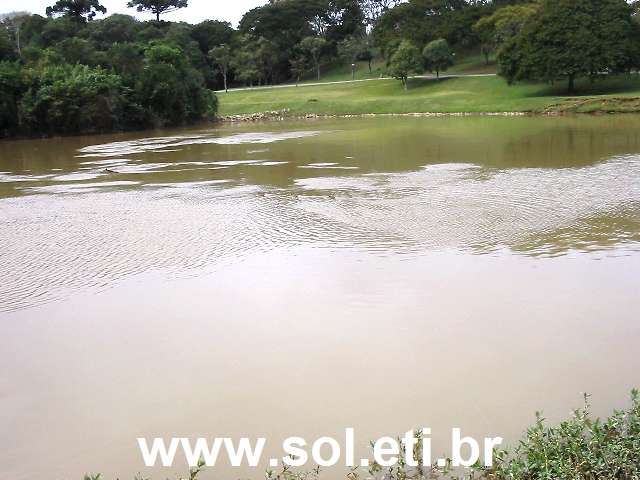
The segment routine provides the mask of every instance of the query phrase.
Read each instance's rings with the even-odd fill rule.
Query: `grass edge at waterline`
[[[561,85],[556,86],[537,83],[520,83],[509,86],[505,80],[496,76],[450,76],[438,80],[426,77],[409,78],[409,90],[404,92],[399,82],[392,79],[384,79],[350,82],[235,90],[219,94],[219,118],[223,120],[266,119],[270,117],[297,118],[309,116],[340,116],[434,114],[544,114],[548,115],[574,113],[640,113],[640,75],[626,75],[606,79],[593,83],[586,81],[578,83],[578,93],[567,97]]]

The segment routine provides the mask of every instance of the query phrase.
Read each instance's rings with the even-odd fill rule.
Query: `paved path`
[[[298,87],[318,86],[340,84],[376,81],[393,79],[390,77],[380,77],[378,78],[362,79],[324,82],[304,83],[300,83]],[[279,85],[274,85],[254,87],[246,87],[229,89],[229,92],[254,90],[263,90],[283,88],[296,88],[296,84],[281,84]],[[439,79],[470,77],[494,77],[498,74],[488,73],[490,74],[463,74],[441,75]],[[434,75],[421,75],[409,77],[411,78],[430,79],[436,80],[434,79],[438,78]],[[219,90],[215,93],[225,93],[225,90]]]

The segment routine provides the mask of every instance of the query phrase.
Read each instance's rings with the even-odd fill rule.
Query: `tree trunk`
[[[160,22],[160,12],[158,12],[160,11],[156,12],[156,16],[157,22]]]
[[[485,54],[485,63],[488,67],[489,63],[489,55],[490,55],[488,51],[485,51],[484,56]]]
[[[436,69],[437,78],[439,81],[439,69]]]
[[[408,91],[408,77],[404,77],[402,83],[403,81],[403,84],[405,92]]]
[[[227,73],[226,70],[223,74],[224,86],[225,92],[228,92],[227,79]]]
[[[320,81],[321,77],[320,65],[318,61],[317,63],[317,80]]]
[[[369,60],[368,63],[369,72],[371,75],[372,71],[372,60]]]
[[[568,93],[572,94],[573,93],[575,92],[575,76],[574,74],[570,74],[568,80]]]

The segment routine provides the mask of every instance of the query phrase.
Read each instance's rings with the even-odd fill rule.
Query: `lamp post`
[[[355,78],[356,64],[354,63],[351,64],[352,72],[352,80],[355,80]]]

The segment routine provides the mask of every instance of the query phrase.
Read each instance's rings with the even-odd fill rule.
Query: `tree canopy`
[[[437,39],[426,45],[422,53],[425,63],[426,68],[430,71],[435,71],[439,79],[440,71],[446,71],[449,67],[453,65],[453,59],[454,55],[449,46],[448,42],[444,39]]]
[[[188,0],[130,0],[127,4],[129,8],[135,8],[140,12],[148,11],[155,15],[157,21],[160,21],[160,15],[188,7]]]
[[[502,72],[510,82],[521,79],[540,80],[551,82],[567,79],[569,92],[573,92],[576,79],[582,76],[595,78],[602,74],[617,73],[629,70],[633,63],[638,27],[632,20],[632,7],[623,0],[543,0],[539,8],[530,16],[518,33],[507,39],[501,50],[500,59]]]
[[[412,74],[421,72],[423,68],[423,64],[419,49],[410,42],[405,40],[401,42],[399,46],[391,58],[389,64],[390,72],[393,77],[400,80],[405,90],[408,88],[408,77]]]
[[[46,12],[47,16],[52,17],[50,16],[62,15],[77,19],[93,20],[98,13],[107,14],[107,9],[100,4],[99,0],[58,0],[53,6],[47,7]]]

